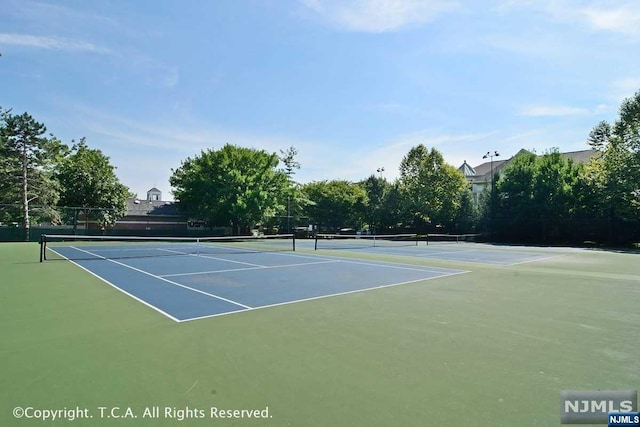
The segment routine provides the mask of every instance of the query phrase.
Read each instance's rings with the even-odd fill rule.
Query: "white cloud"
[[[81,40],[72,39],[66,38],[39,36],[26,34],[6,33],[0,33],[0,44],[52,50],[75,51],[80,51],[103,54],[111,54],[112,50]]]
[[[356,0],[352,1],[332,0],[301,0],[306,6],[334,24],[349,31],[375,32],[373,33],[394,31],[409,26],[423,24],[431,21],[444,12],[457,8],[457,2],[438,0]]]
[[[174,87],[178,84],[179,78],[179,73],[177,69],[173,68],[168,71],[168,72],[163,81],[165,87],[169,88],[173,88]]]
[[[130,52],[123,55],[125,62],[136,74],[142,78],[145,83],[154,86],[172,89],[179,83],[180,77],[179,67],[175,65],[153,58],[146,54],[134,53]]]
[[[608,7],[589,7],[583,8],[580,12],[591,26],[596,29],[622,33],[632,35],[640,35],[640,7],[635,3],[629,3],[616,8]]]
[[[528,106],[521,109],[518,115],[532,117],[553,117],[576,116],[585,116],[609,113],[617,107],[607,104],[599,104],[593,108],[561,106]]]
[[[504,13],[512,10],[527,10],[531,12],[539,12],[558,22],[580,24],[587,23],[593,30],[606,31],[631,35],[640,35],[640,5],[636,2],[628,1],[624,2],[616,1],[615,2],[598,0],[505,0],[496,9]]]

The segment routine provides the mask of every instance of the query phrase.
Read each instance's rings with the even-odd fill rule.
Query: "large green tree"
[[[495,214],[495,226],[501,237],[513,240],[530,240],[545,241],[550,239],[567,238],[568,225],[582,210],[580,192],[584,179],[583,166],[561,156],[556,148],[541,156],[528,152],[524,152],[515,157],[509,166],[505,168],[497,183],[497,190],[499,197]]]
[[[632,97],[624,100],[620,108],[619,117],[612,125],[604,121],[599,123],[592,131],[589,136],[588,141],[592,148],[599,153],[588,166],[588,174],[590,182],[599,196],[598,201],[603,216],[612,219],[630,221],[640,221],[640,90]]]
[[[361,229],[365,220],[365,210],[367,202],[367,195],[365,190],[358,184],[343,180],[334,180],[330,181],[322,181],[309,183],[304,186],[304,192],[313,203],[308,208],[308,212],[311,220],[316,224],[322,227],[334,231],[344,228],[348,228]]]
[[[387,224],[385,224],[385,212],[389,212],[389,207],[386,202],[391,188],[391,184],[387,180],[382,177],[378,177],[373,174],[359,184],[365,191],[367,195],[367,204],[365,210],[365,220],[371,230],[378,233],[382,234]]]
[[[70,154],[64,158],[57,168],[54,175],[61,187],[60,199],[59,204],[62,206],[73,207],[73,218],[74,230],[77,225],[78,217],[81,211],[85,218],[97,221],[102,226],[112,225],[126,213],[126,200],[129,195],[129,189],[120,182],[115,172],[115,167],[111,165],[108,157],[103,154],[101,150],[89,148],[84,137],[78,143],[73,145]],[[87,220],[84,225],[88,225]]]
[[[245,232],[250,227],[280,213],[286,204],[289,183],[289,179],[283,171],[278,169],[279,159],[277,154],[228,144],[218,150],[204,150],[198,156],[184,160],[179,168],[172,171],[170,182],[174,189],[173,193],[181,209],[208,222],[212,225],[233,226],[234,233]]]
[[[468,186],[462,173],[452,166],[446,163],[441,153],[433,147],[430,151],[423,144],[412,148],[403,159],[400,166],[400,180],[402,187],[405,211],[407,216],[418,230],[424,230],[430,226],[451,224],[455,219],[458,210],[460,206],[460,195],[462,191],[466,191]]]
[[[66,151],[67,147],[54,137],[45,135],[46,127],[27,113],[15,115],[8,111],[4,111],[1,116],[0,129],[0,172],[2,181],[0,189],[0,197],[4,203],[20,205],[19,215],[25,232],[24,236],[25,240],[29,239],[30,226],[34,219],[46,219],[54,216],[51,207],[55,205],[58,199],[58,187],[56,181],[51,178],[52,170],[62,154]],[[36,204],[39,208],[38,215],[32,218],[32,210],[30,206]]]

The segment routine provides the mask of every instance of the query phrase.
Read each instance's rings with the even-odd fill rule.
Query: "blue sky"
[[[401,158],[417,143],[436,148],[456,167],[466,160],[473,165],[481,164],[484,152],[496,150],[507,158],[523,147],[541,153],[555,146],[562,151],[585,150],[588,133],[600,120],[615,120],[621,100],[640,89],[640,3],[636,1],[536,0],[471,1],[409,0],[97,1],[58,1],[4,0],[0,20],[0,105],[16,113],[29,112],[65,143],[85,136],[89,145],[109,155],[122,182],[142,197],[154,185],[170,200],[169,176],[184,158],[230,143],[278,152],[295,145],[302,167],[295,176],[300,183],[326,179],[361,180],[383,167],[386,179],[396,179]]]

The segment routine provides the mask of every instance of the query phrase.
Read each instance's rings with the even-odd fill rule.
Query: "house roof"
[[[156,201],[142,200],[134,198],[129,198],[127,201],[127,216],[170,216],[174,217],[178,216],[182,218],[183,214],[178,209],[176,202],[164,201]]]
[[[462,169],[466,166],[466,161],[459,168],[465,175],[468,178],[475,182],[490,181],[491,168],[492,166],[490,161],[481,164],[475,167],[470,169],[475,171],[475,174],[466,174]],[[572,159],[574,163],[588,163],[591,158],[596,154],[596,150],[581,150],[572,152],[560,153],[564,159]],[[502,160],[493,160],[493,169],[494,173],[498,172],[505,167],[516,157],[524,153],[531,153],[527,150],[521,149],[513,156],[508,159]]]
[[[489,176],[491,173],[491,168],[493,167],[494,173],[503,167],[510,159],[506,160],[494,160],[492,167],[491,162],[486,162],[479,165],[474,168],[475,172],[476,172],[474,176],[479,178],[480,177],[484,177],[485,175]]]
[[[149,193],[154,192],[158,193],[160,193],[162,192],[158,189],[154,187],[152,188],[146,192]]]
[[[465,159],[464,163],[457,169],[460,170],[465,176],[472,176],[476,175],[476,171],[469,165],[468,164]]]
[[[597,151],[589,149],[590,150],[572,151],[574,152],[561,153],[562,157],[566,159],[570,158],[575,163],[588,163],[592,157],[596,155]]]

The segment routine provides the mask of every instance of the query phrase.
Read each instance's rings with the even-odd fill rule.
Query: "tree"
[[[20,115],[13,115],[8,111],[4,111],[1,116],[0,133],[0,157],[2,161],[0,172],[2,176],[2,193],[6,202],[19,204],[21,220],[25,233],[25,240],[29,240],[29,234],[31,222],[30,213],[30,203],[37,199],[37,204],[46,209],[56,204],[58,197],[58,188],[55,181],[51,177],[51,172],[55,164],[66,150],[66,146],[53,136],[45,137],[46,127],[27,113]],[[50,215],[52,211],[42,212],[42,216]]]
[[[539,229],[543,240],[561,237],[568,221],[573,218],[578,208],[577,203],[578,199],[576,191],[578,187],[578,183],[582,176],[582,165],[573,163],[572,159],[564,159],[556,148],[536,159],[534,191],[533,197],[534,211],[539,223]]]
[[[280,161],[284,164],[284,172],[292,182],[293,180],[293,176],[296,170],[300,169],[301,166],[299,162],[294,159],[298,154],[297,148],[290,146],[286,151],[280,150],[281,156],[279,157]]]
[[[365,221],[369,224],[369,228],[376,232],[382,232],[384,225],[383,221],[384,213],[387,207],[385,204],[386,197],[390,189],[390,185],[383,177],[377,177],[373,174],[359,184],[365,191],[367,195],[367,204],[365,210]]]
[[[367,201],[367,195],[364,189],[360,185],[342,180],[333,180],[308,183],[304,187],[304,191],[314,204],[308,207],[309,216],[314,223],[334,230],[338,230],[342,228],[351,228],[360,229],[365,219],[365,209]]]
[[[301,165],[296,159],[298,152],[295,147],[291,146],[286,150],[280,150],[280,154],[279,159],[284,166],[282,170],[287,175],[288,186],[286,194],[286,204],[281,212],[277,216],[280,220],[278,225],[279,229],[284,229],[287,233],[291,232],[292,222],[292,218],[296,223],[300,217],[304,215],[304,210],[310,202],[302,190],[301,185],[294,181],[293,177],[296,170],[300,169]]]
[[[588,173],[591,183],[599,194],[601,209],[607,217],[618,220],[635,221],[640,221],[640,90],[634,96],[624,100],[620,108],[619,117],[612,125],[604,121],[599,123],[589,135],[588,142],[594,150],[598,151],[598,155],[588,166]]]
[[[600,228],[606,228],[606,239],[611,243],[620,243],[640,238],[640,90],[633,97],[625,99],[620,106],[618,119],[611,124],[602,120],[589,134],[588,143],[598,153],[585,168],[588,199],[586,204],[591,207],[594,224],[601,224]]]
[[[406,213],[417,229],[425,229],[427,224],[440,225],[449,224],[455,219],[460,201],[460,193],[467,188],[467,183],[462,173],[452,166],[445,163],[442,154],[433,147],[430,152],[422,144],[412,148],[402,161],[400,167],[402,189]]]
[[[278,156],[274,153],[227,144],[219,150],[203,150],[200,155],[183,161],[178,169],[172,171],[170,182],[175,189],[173,193],[179,203],[180,208],[207,221],[212,225],[232,226],[235,234],[277,214],[285,206],[289,181],[286,174],[277,168],[279,161]]]
[[[540,157],[528,152],[523,152],[514,158],[510,165],[505,168],[497,184],[498,195],[496,228],[501,236],[510,240],[539,240],[546,241],[550,239],[569,238],[568,225],[582,209],[579,193],[582,187],[583,177],[583,167],[569,159],[564,159],[556,148]]]
[[[101,226],[113,225],[115,221],[126,214],[126,200],[129,195],[129,189],[121,183],[115,173],[115,167],[110,164],[109,158],[98,149],[89,148],[84,137],[78,144],[74,142],[69,155],[65,157],[57,168],[54,175],[61,186],[60,205],[78,208],[82,208],[86,219],[96,220]],[[76,230],[80,209],[73,209],[73,225]],[[86,220],[84,225],[89,226]]]
[[[453,228],[455,233],[469,233],[474,232],[478,221],[478,210],[470,190],[470,189],[461,191],[459,198],[459,208],[455,215]]]

